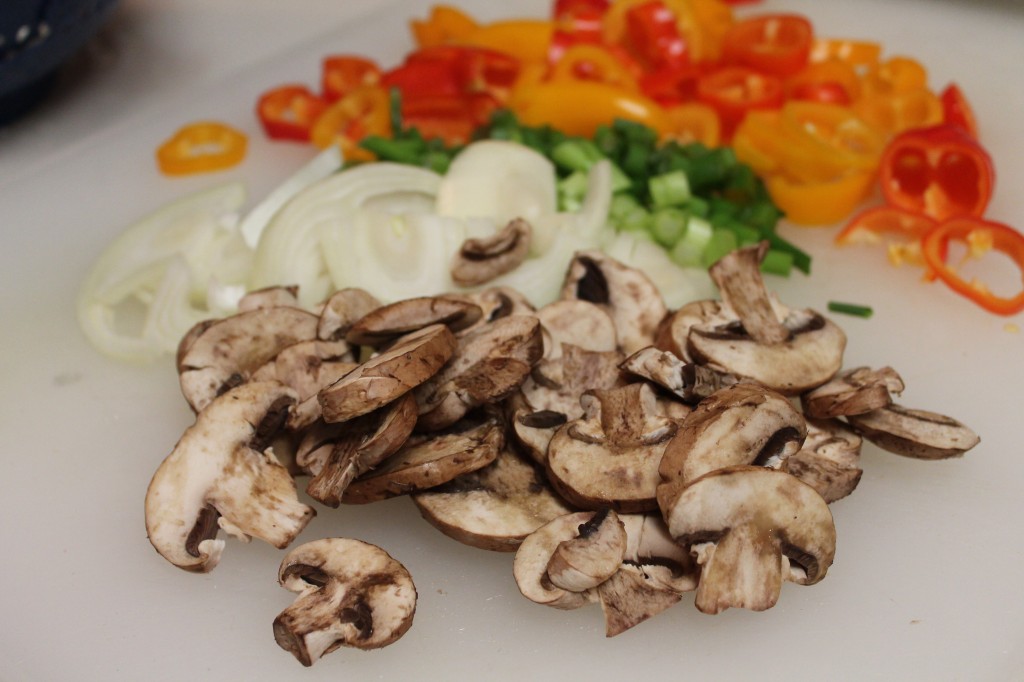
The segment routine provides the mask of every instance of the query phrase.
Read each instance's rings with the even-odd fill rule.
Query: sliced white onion
[[[633,233],[624,232],[619,234],[611,233],[600,245],[603,251],[613,258],[645,273],[658,288],[669,308],[675,309],[691,301],[713,298],[715,289],[710,278],[704,270],[689,268],[684,269],[675,264],[661,246],[647,239],[636,237]]]

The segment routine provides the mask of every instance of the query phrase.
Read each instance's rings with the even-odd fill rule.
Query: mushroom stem
[[[772,305],[759,268],[760,263],[768,249],[768,243],[764,240],[758,245],[735,250],[723,257],[710,268],[709,273],[720,290],[724,301],[735,311],[748,334],[758,342],[767,345],[779,344],[790,338],[790,332],[779,320]]]
[[[756,611],[762,611],[774,606],[778,599],[789,562],[785,556],[779,553],[770,532],[750,524],[743,524],[732,527],[716,544],[703,547],[698,561],[703,564],[696,593],[695,606],[703,613],[716,614],[730,607],[745,608]]]

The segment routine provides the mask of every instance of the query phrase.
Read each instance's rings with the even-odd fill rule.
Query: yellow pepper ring
[[[159,168],[166,175],[184,175],[196,173],[218,171],[235,166],[244,159],[247,147],[247,137],[239,131],[223,123],[212,121],[201,121],[184,126],[157,148],[156,155]]]

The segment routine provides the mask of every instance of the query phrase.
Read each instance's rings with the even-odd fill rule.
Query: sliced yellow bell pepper
[[[548,20],[525,20],[500,21],[478,26],[475,30],[466,33],[453,42],[460,44],[492,49],[517,58],[523,62],[544,62],[547,58],[549,48],[554,32],[554,24]]]
[[[607,124],[617,118],[635,121],[651,127],[663,135],[671,128],[664,109],[656,102],[637,93],[602,82],[581,80],[563,81],[550,80],[525,86],[526,90],[513,93],[510,104],[522,123],[529,125],[550,125],[570,135],[592,136],[599,125]]]
[[[803,225],[832,225],[845,219],[861,201],[865,199],[873,186],[875,174],[869,171],[852,170],[832,180],[813,182],[801,182],[793,180],[781,174],[771,175],[765,179],[767,188],[772,199],[790,221]]]

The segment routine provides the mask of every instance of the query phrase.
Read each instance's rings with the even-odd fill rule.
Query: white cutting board
[[[143,499],[148,479],[192,418],[178,391],[171,362],[143,368],[118,365],[94,353],[75,327],[73,305],[76,289],[94,256],[129,222],[169,199],[225,179],[241,178],[258,198],[312,152],[263,140],[250,110],[260,91],[281,81],[315,81],[320,56],[329,52],[364,53],[393,64],[409,46],[405,21],[426,11],[427,2],[415,2],[336,29],[259,64],[116,126],[41,165],[29,176],[0,183],[0,349],[0,462],[0,680],[439,680],[472,679],[617,680],[638,678],[804,680],[1024,680],[1024,531],[1024,456],[1018,431],[1024,405],[1024,335],[1005,330],[1007,320],[984,313],[937,285],[922,285],[915,270],[889,268],[878,250],[834,250],[831,229],[786,231],[814,254],[814,275],[771,282],[790,304],[823,309],[829,299],[874,305],[870,321],[836,317],[849,336],[847,366],[892,364],[907,382],[904,404],[951,414],[980,432],[983,443],[961,460],[930,463],[902,459],[867,445],[863,455],[864,478],[854,495],[833,505],[838,534],[837,560],[823,583],[809,588],[786,584],[779,605],[764,614],[733,610],[712,618],[693,609],[692,598],[615,639],[605,640],[598,607],[565,613],[529,603],[519,595],[510,573],[511,557],[463,547],[427,526],[407,499],[320,512],[300,540],[348,535],[381,545],[409,568],[420,593],[415,625],[399,643],[378,652],[338,651],[306,671],[274,643],[270,622],[293,598],[275,583],[281,552],[261,543],[229,542],[220,566],[209,575],[188,575],[159,558],[144,536]],[[803,11],[822,35],[875,38],[894,53],[913,55],[929,66],[933,87],[956,79],[972,99],[1000,175],[990,217],[1024,225],[1024,139],[1020,132],[1024,101],[1024,12],[1014,3],[861,0],[855,3],[778,0],[754,9]],[[220,117],[251,133],[251,155],[239,169],[219,176],[169,180],[158,175],[150,153],[176,126],[201,117]],[[499,0],[465,2],[471,13],[490,18],[512,14]],[[514,13],[537,16],[547,11],[545,2],[523,2]]]

